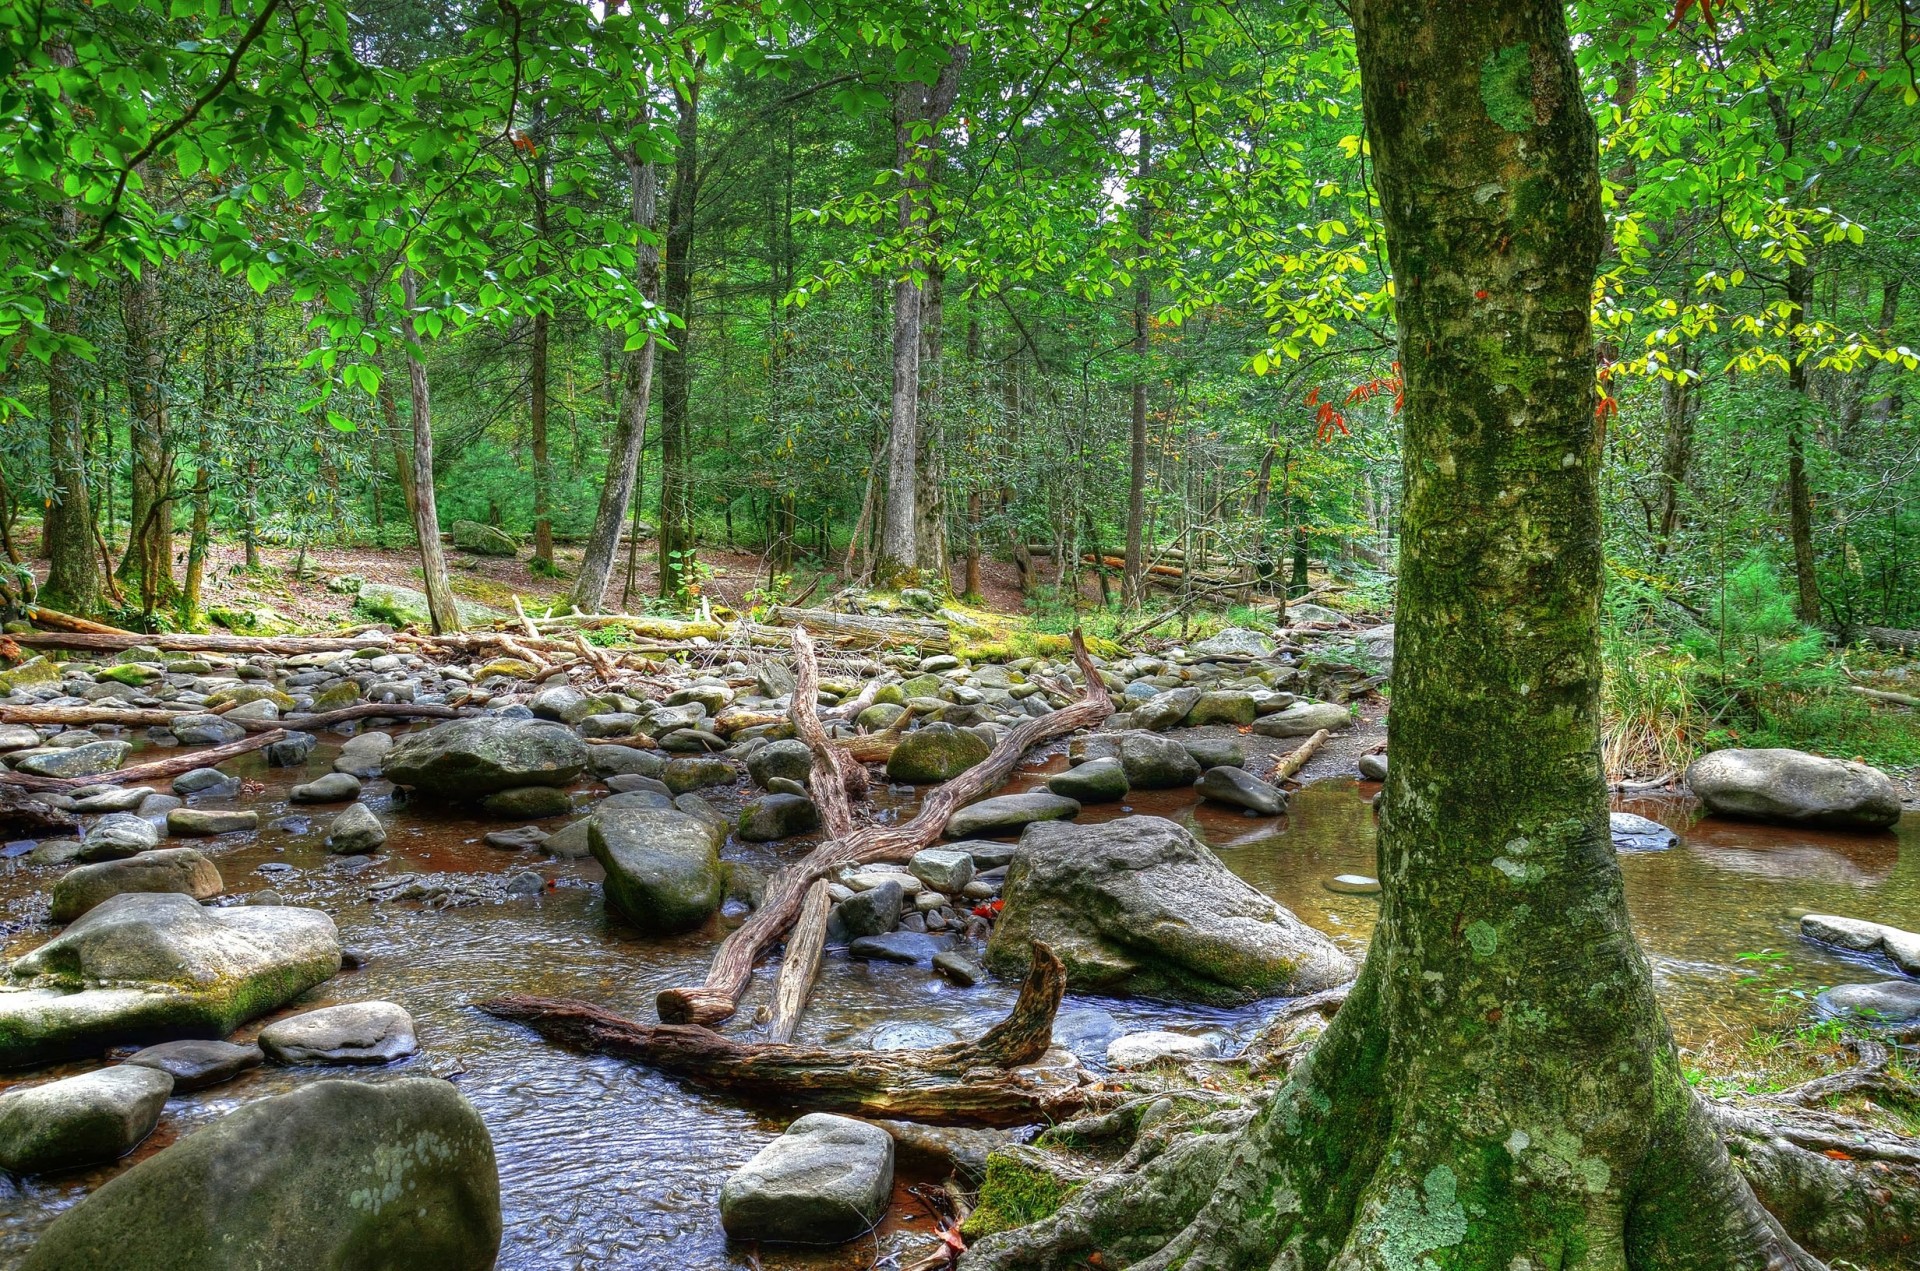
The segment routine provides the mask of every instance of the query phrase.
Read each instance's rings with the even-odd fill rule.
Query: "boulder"
[[[392,746],[383,763],[387,778],[432,797],[453,800],[476,800],[494,792],[532,785],[565,786],[586,769],[588,757],[585,744],[569,727],[550,721],[489,716],[453,721],[407,736]]]
[[[705,788],[731,784],[738,775],[737,769],[727,760],[699,757],[685,757],[667,761],[659,777],[675,795],[682,794]]]
[[[100,1051],[110,1044],[142,1043],[186,1037],[224,1037],[247,1020],[274,1009],[338,972],[342,960],[333,919],[319,910],[287,906],[243,906],[211,910],[178,893],[123,893],[102,902],[54,937],[12,964],[8,989],[0,991],[0,1068],[17,1068]]]
[[[1257,659],[1271,656],[1277,650],[1274,641],[1266,634],[1251,629],[1230,627],[1193,645],[1191,652],[1201,658]]]
[[[738,837],[745,842],[771,842],[819,830],[821,824],[818,808],[810,798],[794,794],[770,793],[745,806],[739,815],[737,826]]]
[[[290,768],[303,766],[318,746],[318,738],[309,732],[294,732],[268,745],[265,751],[265,758],[270,767]]]
[[[237,791],[239,787],[238,779],[213,767],[194,768],[172,779],[171,789],[175,795],[184,796],[217,792],[222,795]]]
[[[1181,740],[1182,747],[1203,771],[1215,767],[1244,767],[1246,760],[1245,747],[1237,733],[1223,736],[1201,737],[1188,737]]]
[[[1116,757],[1105,757],[1089,760],[1049,778],[1047,788],[1052,793],[1084,803],[1113,801],[1125,798],[1131,789],[1124,767]]]
[[[1137,1033],[1126,1034],[1111,1041],[1106,1048],[1106,1061],[1116,1069],[1134,1069],[1147,1067],[1163,1060],[1182,1061],[1192,1059],[1214,1058],[1220,1055],[1222,1039],[1219,1034],[1194,1035],[1161,1030],[1150,1030]]]
[[[958,893],[972,878],[975,872],[971,855],[963,850],[940,848],[928,848],[915,853],[908,864],[909,872],[930,890],[950,895]]]
[[[458,548],[476,555],[500,557],[512,557],[517,555],[521,546],[513,536],[496,527],[469,520],[457,520],[450,526],[454,544]]]
[[[960,809],[949,820],[944,833],[950,838],[964,838],[970,835],[1008,833],[1039,821],[1073,818],[1078,815],[1081,806],[1077,801],[1054,794],[1036,792],[987,798]]]
[[[1187,714],[1184,721],[1186,726],[1193,727],[1217,724],[1238,726],[1252,724],[1257,716],[1256,703],[1252,694],[1244,691],[1215,690],[1202,693]]]
[[[770,742],[754,750],[745,761],[749,777],[759,786],[767,788],[771,780],[781,778],[803,783],[810,777],[812,759],[811,752],[804,742],[793,739],[784,739]]]
[[[1252,727],[1256,734],[1278,738],[1308,736],[1320,730],[1339,731],[1351,725],[1352,716],[1347,707],[1331,703],[1297,702],[1285,709],[1257,720]]]
[[[1360,777],[1365,780],[1385,782],[1388,772],[1388,757],[1385,752],[1361,754],[1357,759],[1356,766]]]
[[[820,1245],[830,1245],[857,1239],[876,1226],[885,1213],[892,1189],[894,1157],[893,1139],[885,1130],[866,1122],[824,1113],[803,1116],[726,1181],[720,1195],[721,1223],[734,1240]]]
[[[1135,816],[1088,827],[1042,822],[1027,829],[1009,868],[1004,891],[1005,906],[988,945],[988,967],[1006,977],[1024,974],[1034,938],[1049,943],[1065,963],[1071,989],[1220,1004],[1240,1003],[1267,996],[1308,994],[1343,983],[1354,975],[1354,963],[1326,937],[1232,874],[1205,845],[1174,823],[1157,817]]]
[[[130,742],[109,740],[89,742],[68,748],[40,751],[16,761],[13,766],[22,773],[51,778],[74,778],[100,775],[118,770],[131,748]],[[237,732],[245,733],[236,726],[230,726]]]
[[[1180,724],[1199,699],[1202,690],[1190,687],[1170,690],[1151,697],[1133,708],[1131,715],[1133,728],[1156,732],[1172,728]]]
[[[363,785],[358,777],[346,772],[335,771],[323,775],[310,782],[293,785],[288,794],[289,802],[307,804],[349,802],[359,797]]]
[[[927,784],[947,781],[984,760],[990,752],[990,745],[976,733],[942,722],[925,725],[904,735],[887,761],[887,774],[890,780],[914,784]]]
[[[1807,914],[1800,919],[1802,937],[1857,952],[1882,953],[1904,974],[1920,977],[1920,934],[1872,922],[1833,915]]]
[[[367,1001],[326,1007],[275,1021],[261,1030],[257,1041],[266,1054],[281,1064],[383,1064],[413,1054],[418,1050],[414,1022],[408,1012],[396,1004],[384,1001]]]
[[[381,775],[386,758],[395,744],[392,735],[382,732],[359,733],[343,745],[332,766],[335,772],[351,775],[364,780]]]
[[[359,590],[355,608],[372,618],[399,627],[410,625],[426,628],[431,627],[431,617],[427,595],[416,589],[387,583],[367,582]],[[455,609],[463,625],[483,623],[502,616],[499,610],[454,598]]]
[[[1172,739],[1143,732],[1129,732],[1120,741],[1118,756],[1131,787],[1137,790],[1169,789],[1191,786],[1202,775],[1200,766],[1180,743]]]
[[[221,894],[224,884],[216,867],[201,852],[187,847],[144,852],[128,858],[82,865],[62,876],[51,889],[51,920],[68,924],[112,897],[128,893],[176,893],[202,901]]]
[[[1675,832],[1659,822],[1632,813],[1612,812],[1610,816],[1610,834],[1615,851],[1643,852],[1666,850],[1678,845],[1679,839]]]
[[[1901,816],[1899,791],[1885,773],[1862,763],[1826,758],[1793,749],[1718,750],[1698,759],[1687,769],[1687,783],[1712,813],[1769,821],[1857,829],[1891,828]]]
[[[328,852],[337,855],[358,855],[374,851],[386,842],[387,832],[380,820],[364,803],[354,803],[334,818],[330,826],[326,844]]]
[[[1249,810],[1264,816],[1277,816],[1287,811],[1286,793],[1237,766],[1221,766],[1206,770],[1197,784],[1198,793],[1205,799]]]
[[[224,745],[240,740],[247,735],[244,727],[219,715],[208,713],[181,715],[173,719],[169,727],[175,738],[183,745]]]
[[[899,882],[888,880],[866,890],[858,892],[835,907],[830,917],[830,927],[848,940],[881,935],[891,931],[900,918],[905,902],[905,890]]]
[[[37,1271],[96,1271],[105,1266],[145,1271],[260,1271],[264,1268],[431,1268],[435,1271],[487,1271],[495,1265],[502,1231],[497,1169],[491,1139],[481,1117],[450,1083],[416,1077],[383,1082],[317,1081],[291,1093],[252,1102],[122,1173],[62,1215],[47,1229],[22,1265]]]
[[[849,956],[858,960],[879,961],[908,965],[930,965],[935,957],[953,946],[953,937],[909,931],[896,931],[852,940],[848,949]]]
[[[1920,1036],[1920,983],[1903,980],[1891,980],[1865,984],[1847,984],[1828,989],[1815,997],[1816,1009],[1823,1014],[1889,1032],[1898,1040],[1910,1041]]]
[[[15,1174],[37,1174],[113,1161],[129,1152],[153,1130],[175,1085],[170,1075],[152,1068],[121,1065],[24,1088],[16,1088],[0,1097],[0,1166]]]
[[[123,1061],[124,1065],[149,1067],[164,1072],[172,1077],[174,1093],[187,1093],[221,1084],[262,1063],[265,1055],[257,1044],[240,1045],[212,1039],[189,1039],[163,1043],[140,1050]]]
[[[656,777],[663,771],[667,761],[657,753],[631,746],[615,745],[588,745],[590,770],[596,775],[602,777],[625,775]]]
[[[617,795],[603,802],[588,821],[589,850],[606,870],[605,891],[608,906],[647,934],[667,934],[699,927],[719,906],[723,893],[724,875],[717,854],[724,835],[698,817],[673,809],[620,803],[625,800],[653,799],[656,795]]]
[[[78,858],[84,861],[111,861],[133,856],[156,847],[161,839],[158,829],[146,817],[119,811],[103,817],[88,830]]]
[[[181,807],[170,810],[167,815],[167,825],[170,834],[186,837],[208,837],[231,833],[251,831],[258,829],[259,813],[253,810],[230,810]]]

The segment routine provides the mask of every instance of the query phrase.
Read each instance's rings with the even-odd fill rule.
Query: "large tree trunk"
[[[662,597],[680,596],[692,580],[693,529],[690,490],[689,418],[691,379],[689,349],[692,339],[692,262],[698,187],[698,126],[700,82],[695,72],[677,87],[676,152],[668,206],[663,304],[667,311],[680,317],[683,325],[660,355],[661,401],[661,478],[658,539],[659,593]]]
[[[401,270],[401,284],[405,308],[399,323],[404,343],[403,355],[408,372],[412,413],[412,466],[414,522],[434,633],[459,631],[459,619],[449,581],[439,532],[435,492],[431,412],[427,372],[419,357],[418,340],[413,315],[418,303],[416,275],[409,265]]]
[[[148,262],[137,279],[125,278],[121,285],[121,294],[132,456],[129,544],[117,572],[121,582],[137,589],[143,614],[174,603],[178,593],[172,571],[172,461],[169,414],[166,398],[163,308],[158,277],[160,265]]]
[[[1136,263],[1132,318],[1133,325],[1130,435],[1123,602],[1128,608],[1138,608],[1145,603],[1145,550],[1147,443],[1147,359],[1150,348],[1151,287],[1145,267],[1152,228],[1151,209],[1146,188],[1151,173],[1152,151],[1146,109],[1147,92],[1143,92],[1136,157],[1135,228],[1139,241],[1140,260]]]
[[[922,295],[921,312],[920,395],[918,407],[920,446],[916,472],[916,547],[918,568],[927,578],[940,579],[946,576],[948,564],[946,527],[944,439],[940,409],[944,297],[944,271],[937,259],[929,259],[927,282]]]
[[[650,333],[639,348],[624,354],[620,388],[620,406],[608,453],[607,470],[578,578],[568,600],[572,606],[590,614],[601,610],[623,527],[635,490],[639,460],[644,445],[657,343]],[[654,167],[629,150],[623,157],[628,170],[631,223],[643,237],[637,252],[640,291],[653,301],[659,293],[659,251],[650,241],[657,203],[657,175]]]
[[[99,606],[101,571],[93,540],[93,515],[86,482],[86,449],[82,394],[76,355],[62,347],[51,354],[46,364],[48,446],[52,485],[43,520],[43,549],[50,561],[49,573],[39,595],[47,606],[80,614],[94,612]],[[82,293],[79,283],[69,281],[66,298],[48,304],[48,328],[57,336],[77,341]],[[78,216],[70,205],[61,205],[55,212],[62,239],[71,243],[78,233]]]
[[[966,1268],[1108,1266],[1195,1271],[1519,1271],[1772,1271],[1818,1267],[1758,1207],[1685,1079],[1630,924],[1610,837],[1599,751],[1600,446],[1589,308],[1602,231],[1596,145],[1558,0],[1362,0],[1353,7],[1369,135],[1397,293],[1407,478],[1390,773],[1379,849],[1383,899],[1370,953],[1346,1006],[1261,1112],[1239,1135],[1198,1137],[1121,1182],[1088,1185],[1045,1223],[983,1241]]]

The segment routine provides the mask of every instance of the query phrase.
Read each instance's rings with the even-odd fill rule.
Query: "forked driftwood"
[[[785,1106],[939,1124],[1017,1125],[1058,1119],[1084,1107],[1090,1092],[1077,1065],[1029,1067],[1048,1054],[1055,1015],[1065,989],[1065,969],[1049,947],[1036,941],[1030,968],[1011,1014],[976,1040],[923,1049],[853,1050],[735,1041],[698,1025],[651,1025],[629,1020],[585,1002],[514,995],[477,1004],[481,1010],[499,1018],[527,1024],[549,1040],[578,1049],[641,1061],[701,1089]]]
[[[955,811],[998,788],[1029,749],[1105,720],[1114,709],[1077,629],[1072,636],[1073,655],[1086,681],[1080,700],[1047,715],[1022,722],[996,745],[985,760],[928,793],[916,818],[899,825],[866,825],[827,840],[801,860],[780,870],[770,881],[761,908],[723,940],[703,985],[665,989],[656,998],[660,1018],[667,1023],[715,1024],[732,1016],[750,980],[755,963],[797,920],[805,894],[814,881],[829,877],[845,866],[907,860],[916,851],[937,841]],[[807,664],[812,647],[802,631],[795,631],[796,675],[806,674],[808,683],[817,682]],[[815,784],[815,800],[821,796],[824,783]],[[806,696],[796,687],[795,701]]]

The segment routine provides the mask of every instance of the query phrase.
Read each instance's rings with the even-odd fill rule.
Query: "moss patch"
[[[978,1203],[962,1227],[962,1233],[970,1242],[998,1232],[1029,1225],[1052,1216],[1078,1187],[1048,1173],[1026,1160],[996,1151],[989,1157],[986,1176],[979,1193]]]

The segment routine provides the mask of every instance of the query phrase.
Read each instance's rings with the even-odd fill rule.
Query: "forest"
[[[1920,498],[1920,126],[1920,18],[1905,0],[1042,0],[0,0],[0,1140],[0,1268],[286,1266],[1036,1271],[1075,1267],[1328,1271],[1811,1271],[1920,1265]]]

